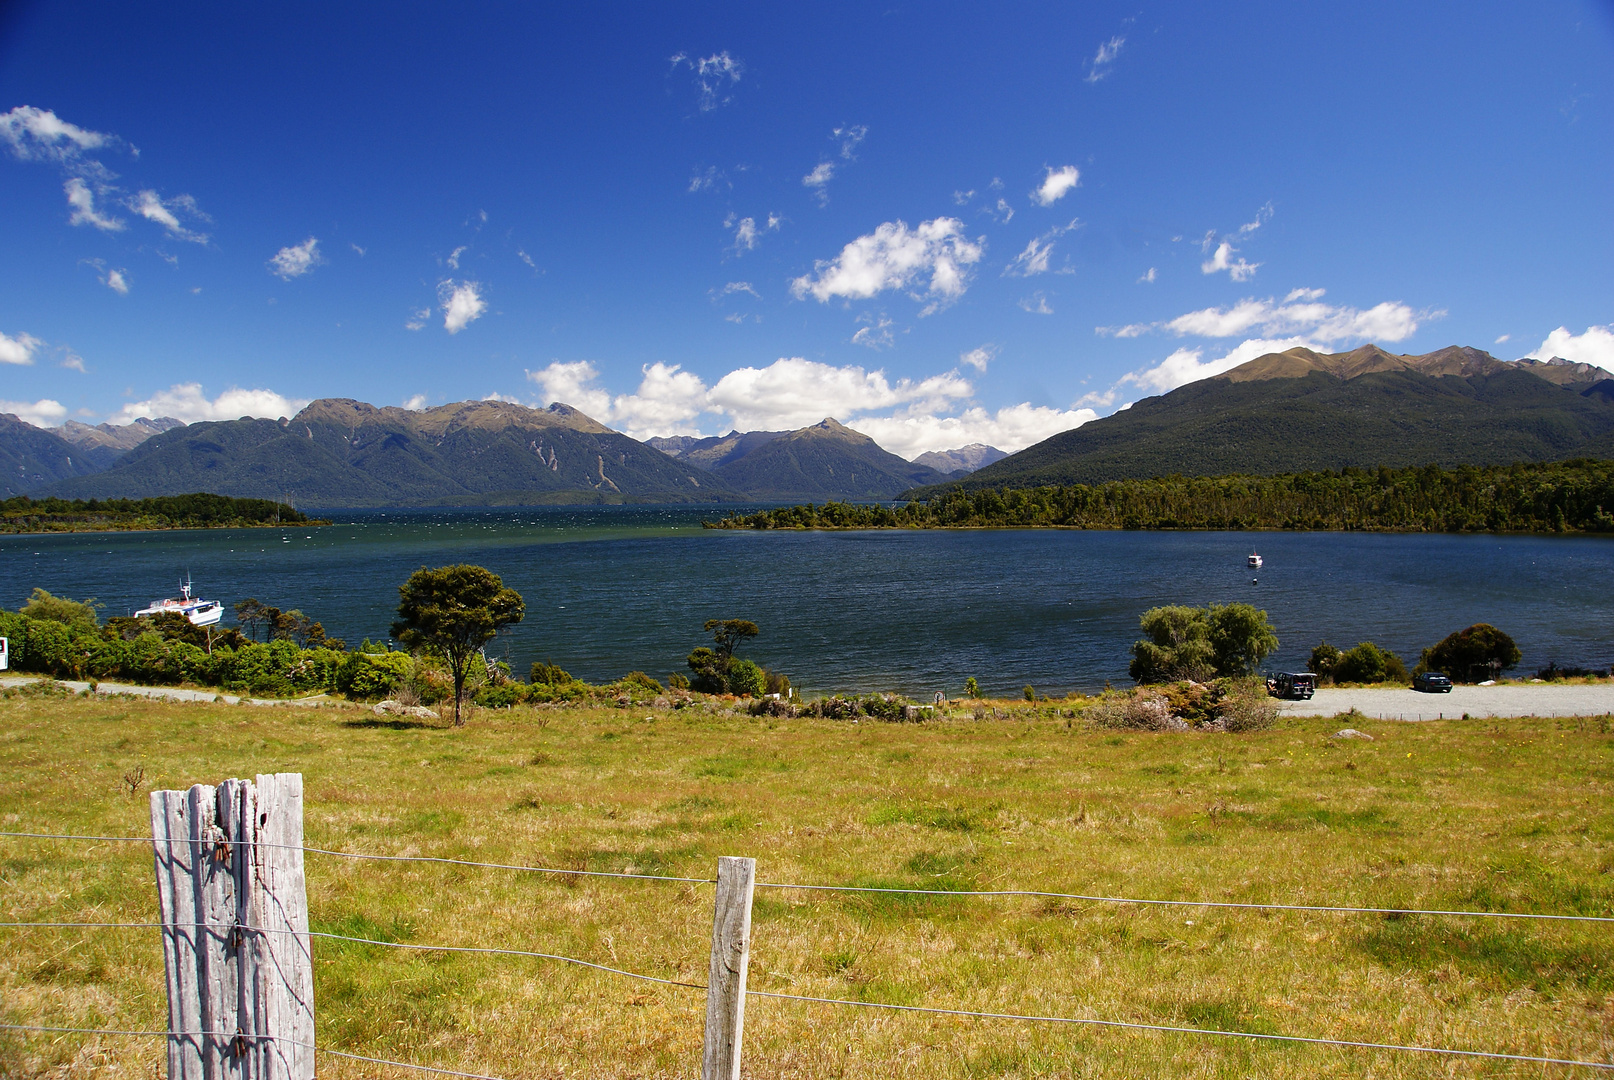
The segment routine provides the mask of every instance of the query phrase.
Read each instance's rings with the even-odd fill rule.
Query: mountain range
[[[1614,379],[1602,368],[1561,359],[1502,361],[1478,349],[1454,346],[1423,355],[1397,355],[1370,344],[1347,353],[1325,354],[1302,348],[1263,355],[1229,371],[1138,402],[1114,414],[1056,435],[958,480],[966,488],[1038,486],[1172,475],[1269,474],[1361,466],[1492,464],[1614,456]],[[918,489],[906,495],[922,498],[933,489]]]
[[[798,431],[738,433],[711,439],[634,440],[559,402],[543,410],[499,401],[462,402],[420,411],[379,407],[345,398],[314,401],[293,418],[219,421],[186,425],[170,418],[96,427],[72,422],[52,432],[0,413],[0,467],[4,468],[4,494],[58,495],[75,498],[140,498],[203,491],[240,497],[291,499],[308,506],[345,507],[491,505],[623,502],[709,502],[891,498],[906,487],[943,482],[952,475],[906,461],[831,419]]]

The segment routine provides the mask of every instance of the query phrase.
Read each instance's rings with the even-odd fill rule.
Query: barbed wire
[[[1607,1063],[1496,1052],[1466,1050],[1309,1037],[1197,1028],[1124,1021],[1001,1013],[882,1003],[786,994],[748,989],[746,995],[776,999],[975,1018],[1085,1025],[1171,1033],[1221,1036],[1236,1038],[1447,1055],[1614,1070],[1614,1063]]]
[[[325,1048],[311,1043],[274,1035],[256,1035],[251,1038],[277,1042],[312,1050],[317,1053],[375,1064],[476,1080],[502,1080],[490,1075],[394,1061]],[[162,1031],[139,1029],[105,1029],[0,1023],[0,1030],[9,1030],[45,1033],[60,1033],[177,1038],[214,1038],[235,1039],[239,1033]]]
[[[1298,911],[1395,916],[1413,915],[1606,923],[1614,923],[1614,916],[1491,911],[1286,904],[1281,903],[1133,898],[1034,890],[942,890],[889,887],[757,882],[753,887],[787,890],[962,897],[1017,897],[1070,900],[1097,903],[1255,910]],[[383,855],[259,841],[237,841],[242,845],[281,848],[357,860],[430,863],[522,872],[696,884],[715,884],[715,879],[616,872],[580,870],[425,856]],[[0,837],[152,843],[160,842],[150,837],[104,836],[40,833],[0,832]],[[186,838],[168,838],[167,844],[204,842]]]

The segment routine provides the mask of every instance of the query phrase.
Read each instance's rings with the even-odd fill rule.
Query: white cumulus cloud
[[[1280,339],[1249,339],[1223,355],[1205,360],[1205,350],[1198,348],[1178,348],[1156,366],[1122,376],[1117,385],[1134,385],[1147,391],[1163,393],[1184,385],[1221,374],[1260,356],[1297,347],[1320,348],[1316,343],[1300,337]]]
[[[18,333],[14,338],[0,331],[0,363],[16,365],[29,365],[33,363],[33,354],[45,343],[25,332]]]
[[[445,280],[439,283],[438,291],[439,305],[444,314],[444,327],[450,335],[458,333],[484,314],[488,306],[481,293],[482,286],[478,282]]]
[[[1582,363],[1592,364],[1614,373],[1614,324],[1590,326],[1583,334],[1575,335],[1566,327],[1562,326],[1552,331],[1535,351],[1527,355],[1532,358],[1549,359],[1555,356]]]
[[[102,278],[102,283],[121,295],[127,295],[130,289],[130,285],[127,279],[125,270],[115,268],[107,271],[106,275]]]
[[[308,274],[324,261],[318,250],[318,239],[311,236],[301,244],[284,247],[269,261],[270,272],[286,281]]]
[[[987,370],[988,364],[996,357],[998,350],[995,345],[987,344],[960,354],[960,364],[974,368],[977,371],[983,373]]]
[[[1047,166],[1045,178],[1036,190],[1031,193],[1031,198],[1041,206],[1046,207],[1050,206],[1079,184],[1079,170],[1074,166],[1069,165],[1056,169]]]
[[[836,260],[816,262],[814,273],[794,279],[791,288],[798,300],[810,295],[824,303],[832,298],[867,299],[889,289],[907,289],[915,300],[928,303],[922,314],[928,314],[960,298],[968,287],[968,268],[982,258],[983,244],[965,237],[961,220],[945,217],[926,221],[911,231],[903,221],[883,223],[871,234],[860,237],[845,246]]]
[[[0,116],[0,139],[7,143],[16,157],[24,161],[42,160],[68,165],[80,158],[83,151],[116,144],[121,141],[115,136],[86,129],[61,119],[52,111],[29,106],[19,106]]]
[[[854,418],[846,425],[868,435],[888,451],[910,460],[926,452],[951,450],[978,442],[1012,453],[1097,418],[1097,412],[1086,408],[1064,410],[1022,403],[990,411],[980,407],[967,408],[956,415],[944,416],[927,413],[901,413],[890,416]]]
[[[0,413],[9,413],[28,423],[38,427],[52,427],[60,425],[67,417],[67,409],[61,403],[51,399],[41,399],[34,402],[0,400]]]
[[[291,417],[308,404],[308,399],[288,398],[272,390],[231,387],[212,399],[207,398],[201,383],[192,382],[174,385],[144,400],[127,404],[109,419],[111,423],[121,425],[142,417],[151,418],[169,416],[188,423],[237,419],[243,417],[268,418]]]
[[[1249,262],[1241,257],[1236,259],[1232,257],[1238,252],[1228,241],[1222,240],[1210,258],[1202,262],[1201,269],[1203,274],[1209,275],[1225,271],[1229,273],[1231,280],[1241,282],[1249,280],[1261,264]]]

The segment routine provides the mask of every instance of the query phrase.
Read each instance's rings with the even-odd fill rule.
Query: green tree
[[[1323,640],[1312,650],[1309,662],[1309,670],[1318,676],[1319,680],[1333,680],[1335,668],[1341,656],[1341,650]]]
[[[965,687],[965,695],[971,698],[979,698],[981,695],[978,683],[974,675],[966,678]]]
[[[1135,642],[1129,673],[1137,683],[1152,683],[1186,679],[1203,682],[1214,676],[1216,650],[1211,641],[1211,629],[1204,610],[1187,606],[1173,605],[1149,609],[1140,618],[1140,627],[1148,637]]]
[[[1278,640],[1265,612],[1247,604],[1235,603],[1198,608],[1178,605],[1151,608],[1140,617],[1140,626],[1148,637],[1135,642],[1129,672],[1138,683],[1156,683],[1185,679],[1202,682],[1217,676],[1235,677],[1247,674],[1278,647]]]
[[[1450,635],[1422,654],[1419,669],[1444,672],[1454,681],[1469,682],[1495,677],[1503,670],[1517,665],[1521,657],[1520,651],[1511,637],[1490,624],[1479,623]]]
[[[92,598],[81,602],[55,596],[43,588],[35,588],[30,598],[18,611],[30,619],[57,622],[74,630],[92,632],[98,628],[98,610],[102,605]]]
[[[1339,682],[1371,683],[1404,682],[1409,678],[1405,665],[1396,655],[1370,642],[1363,642],[1340,654],[1333,670],[1334,679]]]
[[[391,636],[410,648],[435,650],[448,662],[454,690],[455,725],[461,724],[461,703],[470,660],[504,627],[520,622],[524,616],[524,602],[519,593],[504,586],[501,577],[480,566],[459,564],[432,569],[418,569],[400,589],[399,617],[391,626]]]
[[[704,629],[713,634],[716,645],[716,652],[725,664],[732,659],[737,648],[744,640],[757,636],[760,632],[756,622],[740,619],[710,619],[704,625]]]
[[[1206,612],[1217,675],[1227,677],[1243,676],[1255,670],[1264,659],[1277,649],[1279,642],[1266,613],[1246,603],[1232,603],[1223,605],[1211,605]]]

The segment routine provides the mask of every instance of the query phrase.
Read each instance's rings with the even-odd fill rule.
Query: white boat
[[[1247,565],[1251,568],[1260,568],[1263,564],[1263,557],[1253,551],[1247,558]]]
[[[191,582],[188,576],[180,585],[181,596],[177,598],[154,600],[149,607],[133,612],[136,618],[168,613],[184,615],[194,626],[212,626],[220,621],[223,611],[222,605],[219,601],[193,598],[191,594]]]

